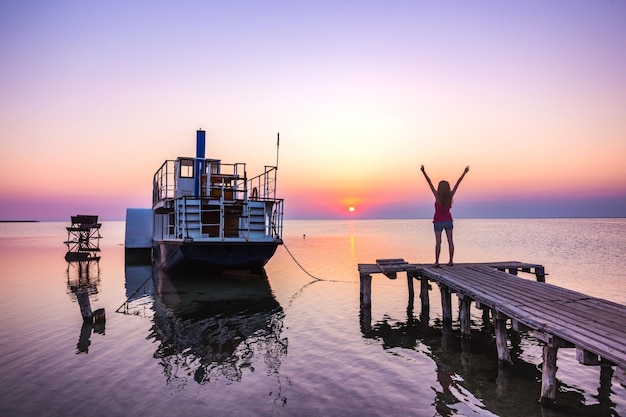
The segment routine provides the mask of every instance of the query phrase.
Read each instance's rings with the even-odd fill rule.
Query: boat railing
[[[244,200],[246,196],[246,172],[244,163],[224,164],[219,161],[215,161],[212,163],[207,163],[205,171],[202,175],[201,184],[201,197],[208,196],[214,198],[223,198],[229,200]]]
[[[283,223],[283,199],[265,200],[257,201],[239,202],[182,196],[173,200],[173,207],[177,208],[168,213],[167,227],[164,228],[164,238],[190,239],[203,238],[238,238],[246,240],[260,238],[282,239]]]
[[[156,172],[153,179],[153,206],[161,202],[186,195],[194,195],[194,184],[198,184],[197,197],[209,196],[219,198],[223,197],[229,199],[242,200],[246,198],[247,189],[246,172],[244,163],[225,164],[218,160],[204,159],[201,164],[200,175],[194,175],[188,178],[176,173],[176,160],[166,160]]]
[[[276,199],[276,191],[277,167],[273,166],[265,166],[264,172],[261,174],[248,180],[248,191],[252,200],[257,199]]]
[[[156,172],[153,181],[153,204],[168,199],[175,198],[175,160],[166,160]]]
[[[266,166],[262,174],[246,180],[245,164],[224,164],[215,160],[206,160],[199,171],[199,196],[193,191],[195,178],[180,178],[176,175],[177,161],[167,160],[154,175],[153,206],[157,215],[162,215],[159,228],[164,237],[181,239],[190,238],[240,238],[249,239],[262,236],[266,238],[281,239],[283,227],[283,199],[276,199],[276,167]]]

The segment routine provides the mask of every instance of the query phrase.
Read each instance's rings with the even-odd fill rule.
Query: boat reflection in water
[[[212,272],[210,277],[188,272],[174,272],[154,269],[154,323],[150,337],[159,342],[155,357],[161,360],[168,384],[185,385],[188,378],[192,377],[199,385],[219,381],[228,383],[240,381],[245,370],[251,372],[264,366],[267,374],[278,374],[279,367],[287,352],[287,339],[281,337],[284,316],[283,309],[273,295],[265,271],[253,274],[248,271],[234,271]]]

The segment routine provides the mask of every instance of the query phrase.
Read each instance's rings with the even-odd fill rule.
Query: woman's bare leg
[[[454,251],[453,234],[453,230],[451,229],[446,229],[446,235],[448,243],[449,249],[449,261],[448,265],[452,266],[453,264]]]
[[[439,259],[441,250],[442,232],[440,231],[435,231],[436,242],[435,251],[435,256],[436,260],[435,262],[435,266],[439,266]]]

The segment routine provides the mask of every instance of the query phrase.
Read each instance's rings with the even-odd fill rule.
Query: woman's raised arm
[[[452,195],[453,197],[459,185],[463,179],[466,174],[468,173],[470,168],[468,164],[464,171],[457,181],[451,193]]]
[[[421,168],[420,168],[423,174],[429,185],[432,192],[435,197],[437,196],[437,194],[436,190],[433,185],[425,170],[424,165],[421,165]]]

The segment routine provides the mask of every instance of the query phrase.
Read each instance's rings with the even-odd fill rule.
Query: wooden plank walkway
[[[401,259],[382,259],[373,264],[359,264],[362,307],[371,304],[371,274],[382,273],[391,278],[396,278],[398,272],[407,272],[410,300],[413,298],[413,279],[421,281],[420,297],[423,311],[429,309],[429,281],[437,283],[441,292],[443,320],[448,322],[452,320],[451,294],[456,293],[459,299],[459,316],[461,324],[461,333],[466,337],[471,336],[469,314],[470,305],[473,301],[476,307],[493,316],[499,360],[503,362],[511,362],[506,339],[506,324],[509,319],[513,330],[530,329],[535,337],[544,343],[544,362],[542,370],[542,393],[539,401],[545,404],[553,403],[556,390],[556,349],[567,347],[576,348],[576,358],[581,364],[590,365],[618,366],[626,371],[626,306],[546,283],[544,266],[513,261],[489,263],[457,264],[453,267],[443,266],[436,268],[431,265],[411,264]],[[518,272],[535,273],[537,281],[518,277]]]

